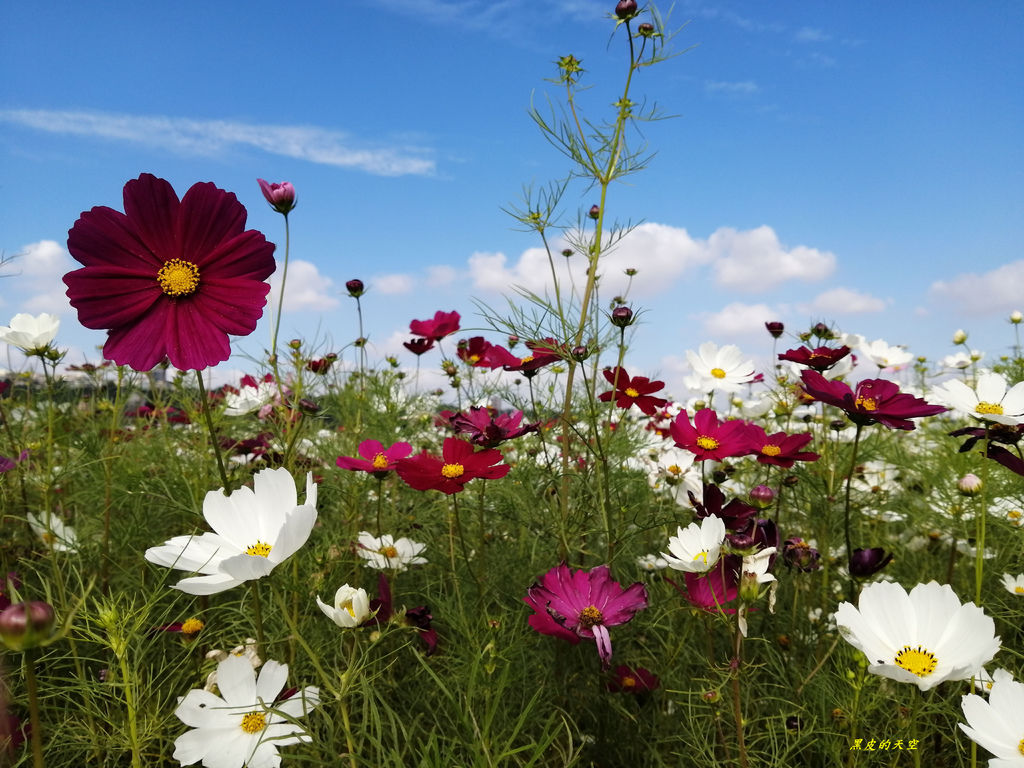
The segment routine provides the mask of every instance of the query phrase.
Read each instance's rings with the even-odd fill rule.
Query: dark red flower
[[[464,433],[470,435],[470,440],[473,444],[487,448],[494,448],[503,442],[538,430],[539,422],[522,426],[523,412],[519,411],[509,414],[493,414],[485,407],[471,407],[468,412],[450,415],[448,421],[457,433]]]
[[[357,449],[358,453],[364,459],[358,459],[346,457],[337,457],[336,464],[339,468],[356,471],[362,471],[372,474],[378,478],[384,478],[388,472],[395,469],[398,461],[407,457],[412,451],[412,445],[406,442],[396,442],[386,449],[380,441],[370,439],[361,442]]]
[[[690,451],[696,455],[698,462],[710,459],[721,461],[727,458],[744,456],[753,452],[749,432],[750,424],[741,420],[730,420],[719,424],[717,413],[708,407],[695,413],[692,425],[686,411],[681,411],[670,426],[670,433],[677,446]]]
[[[307,362],[306,369],[317,375],[323,375],[327,373],[337,359],[336,353],[329,353],[324,358],[311,360]]]
[[[599,400],[606,402],[610,401],[614,395],[616,407],[626,409],[635,404],[645,415],[652,416],[656,413],[657,409],[666,405],[668,401],[664,398],[652,397],[652,393],[662,390],[665,385],[663,381],[652,381],[648,378],[642,376],[630,377],[624,368],[608,368],[603,371],[604,376],[609,383],[613,385],[614,390],[605,392],[599,395]]]
[[[413,335],[423,337],[433,341],[438,341],[459,330],[460,326],[460,314],[456,311],[449,312],[437,311],[432,320],[414,320],[410,322],[410,331]]]
[[[828,370],[850,353],[850,348],[846,346],[836,348],[821,346],[812,350],[805,345],[778,355],[778,359],[797,363],[818,371]]]
[[[472,444],[454,437],[444,439],[441,458],[424,453],[397,461],[396,471],[405,483],[417,490],[437,490],[450,495],[461,491],[466,483],[475,478],[496,479],[504,477],[510,470],[510,465],[497,463],[504,459],[500,451],[491,449],[475,452]]]
[[[403,346],[404,346],[415,355],[420,356],[430,350],[434,347],[434,341],[427,338],[415,338],[407,342],[403,342]]]
[[[80,323],[88,328],[109,330],[103,355],[118,364],[147,372],[167,357],[176,369],[202,369],[228,359],[231,353],[229,335],[247,335],[254,330],[263,310],[270,287],[266,280],[274,270],[273,247],[258,230],[245,230],[246,210],[233,195],[209,183],[195,183],[180,201],[169,182],[145,173],[125,185],[123,195],[125,214],[104,206],[83,213],[68,234],[68,251],[84,267],[63,276],[70,302],[78,311]]]
[[[527,341],[526,346],[531,350],[531,354],[520,358],[509,355],[517,362],[503,365],[504,370],[521,373],[528,378],[532,378],[541,368],[564,358],[566,353],[563,345],[549,337],[542,340]]]
[[[491,350],[494,345],[481,336],[475,336],[467,340],[463,339],[458,342],[456,352],[457,356],[465,362],[475,367],[489,367],[486,359],[487,353]]]
[[[796,461],[816,461],[819,457],[818,453],[801,451],[813,438],[813,434],[807,433],[788,435],[784,432],[767,435],[766,430],[757,425],[751,425],[749,432],[753,449],[759,463],[772,465],[788,468],[792,467]]]
[[[777,339],[784,333],[784,323],[777,321],[766,321],[765,324],[766,329],[773,338]]]
[[[828,380],[818,372],[804,369],[801,374],[803,390],[814,399],[841,408],[855,424],[864,425],[879,423],[889,428],[912,430],[916,427],[909,419],[933,415],[947,411],[944,406],[930,404],[922,399],[900,392],[897,384],[885,379],[865,379],[857,384],[856,390],[841,382]]]
[[[632,667],[625,665],[619,665],[612,671],[612,676],[608,681],[606,686],[609,691],[614,692],[628,693],[636,695],[648,693],[660,687],[660,681],[658,677],[644,667]]]
[[[888,553],[881,547],[874,548],[855,548],[849,557],[849,570],[851,575],[857,578],[869,578],[883,569],[893,558],[893,553]]]
[[[692,492],[688,494],[691,503],[694,508],[697,519],[703,519],[710,516],[718,517],[724,521],[727,529],[731,531],[740,531],[748,529],[751,523],[756,519],[758,512],[756,508],[735,497],[726,504],[725,496],[721,489],[715,484],[705,483],[703,487],[703,500],[698,500]]]

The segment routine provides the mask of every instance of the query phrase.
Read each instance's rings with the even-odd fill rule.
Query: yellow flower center
[[[268,557],[272,549],[272,545],[269,544],[258,539],[257,542],[246,549],[245,553],[249,555],[264,557],[264,558]]]
[[[1000,404],[981,401],[976,405],[975,412],[982,415],[1003,415],[1004,411],[1002,406]]]
[[[915,648],[906,646],[896,654],[895,661],[896,665],[919,677],[926,677],[934,671],[937,665],[937,659],[932,653],[919,645]]]
[[[1021,739],[1021,740],[1018,745],[1018,750],[1023,756],[1024,754],[1024,739]]]
[[[640,393],[634,387],[628,387],[624,390],[624,394],[631,398],[637,398]]]
[[[678,465],[674,464],[667,467],[667,472],[675,476],[682,474],[682,469]]]
[[[266,718],[263,712],[248,712],[243,716],[241,724],[242,730],[248,734],[255,734],[264,730],[266,726]]]
[[[704,550],[697,553],[693,558],[693,563],[700,559],[703,559],[704,565],[707,566],[708,562],[708,551]]]
[[[157,275],[157,281],[165,294],[174,297],[181,297],[191,295],[197,290],[200,283],[200,274],[197,266],[191,262],[178,259],[172,259],[164,263]]]
[[[475,354],[468,356],[468,361],[472,364],[478,363],[480,359],[480,355]]]
[[[877,402],[875,398],[858,396],[855,401],[855,406],[867,411],[873,411],[877,409]]]
[[[778,445],[769,444],[762,446],[760,452],[764,455],[771,457],[779,456],[781,453],[781,449]]]
[[[398,553],[397,549],[393,546],[384,546],[379,549],[378,552],[388,558],[394,558],[398,557]]]
[[[593,605],[589,605],[580,612],[579,621],[580,626],[586,628],[592,627],[603,622],[603,613]]]
[[[621,683],[621,687],[625,689],[631,689],[635,687],[637,683],[636,679],[632,676],[627,675],[622,678]]]
[[[387,468],[389,462],[387,457],[382,453],[377,453],[372,460],[372,465],[375,470],[383,470]]]
[[[194,635],[201,631],[204,627],[204,623],[199,619],[194,617],[188,619],[182,623],[181,630],[182,633],[188,635]]]
[[[521,358],[521,364],[524,364],[530,362],[534,359],[534,355],[530,355],[525,357]]]
[[[717,440],[711,437],[703,435],[699,435],[696,441],[698,447],[704,450],[714,450],[718,448],[720,444]]]
[[[463,465],[457,463],[453,464],[447,464],[447,463],[442,466],[441,473],[445,478],[451,479],[459,477],[464,474],[464,469]]]
[[[57,537],[53,533],[48,531],[45,531],[40,534],[40,537],[44,544],[52,547],[57,541]]]
[[[726,377],[726,371],[720,368],[716,367],[711,369],[710,372],[713,377],[718,379],[722,379]]]

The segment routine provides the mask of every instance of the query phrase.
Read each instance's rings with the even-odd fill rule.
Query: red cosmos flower
[[[604,402],[610,401],[614,395],[616,407],[626,409],[635,404],[645,415],[652,416],[656,413],[657,409],[666,405],[668,401],[664,398],[652,397],[651,393],[661,390],[666,385],[661,381],[652,381],[648,378],[640,376],[632,377],[622,368],[608,368],[603,371],[604,378],[616,389],[599,394],[599,399]]]
[[[648,693],[660,687],[660,681],[658,677],[644,667],[632,667],[625,665],[619,665],[613,670],[611,679],[607,682],[606,686],[609,691],[627,693],[638,695]]]
[[[729,420],[719,425],[717,413],[708,407],[695,413],[692,426],[685,410],[679,413],[670,426],[670,433],[677,446],[690,451],[696,455],[698,461],[711,459],[720,461],[732,457],[744,456],[753,452],[749,431],[750,425],[743,420]]]
[[[432,339],[424,338],[415,338],[407,342],[403,342],[403,344],[409,351],[418,356],[421,356],[434,347],[434,342]]]
[[[449,415],[448,422],[457,432],[469,434],[471,443],[491,449],[503,442],[538,430],[539,422],[520,427],[524,415],[521,410],[510,414],[493,414],[486,408],[473,406],[468,412]]]
[[[231,353],[228,335],[247,335],[253,331],[262,314],[270,287],[265,281],[274,271],[273,247],[258,230],[245,230],[247,212],[235,196],[209,183],[195,183],[180,201],[169,183],[148,173],[126,183],[123,192],[125,214],[104,206],[83,213],[68,234],[68,251],[84,267],[63,276],[71,305],[78,309],[79,321],[87,328],[109,330],[103,353],[108,360],[146,372],[166,358],[179,370],[202,369],[228,359]]]
[[[846,346],[835,348],[822,346],[812,349],[802,346],[778,355],[778,359],[795,362],[817,371],[828,370],[850,353],[850,348]]]
[[[537,632],[561,637],[575,644],[580,638],[595,639],[603,668],[607,669],[610,663],[612,649],[608,627],[626,623],[631,620],[636,612],[647,607],[647,593],[645,585],[638,582],[625,589],[618,583],[611,580],[608,565],[601,565],[588,572],[582,570],[572,571],[563,563],[542,576],[541,581],[530,587],[524,601],[536,612],[527,620]]]
[[[804,370],[801,374],[803,390],[814,399],[841,408],[856,425],[879,423],[889,428],[912,430],[916,427],[909,419],[933,415],[949,410],[943,406],[929,404],[922,399],[899,391],[898,385],[885,379],[865,379],[857,384],[856,391],[840,381],[830,381],[816,371]]]
[[[487,367],[486,356],[494,345],[481,336],[475,336],[467,340],[463,339],[458,342],[456,352],[457,356],[465,362],[475,367]]]
[[[339,468],[355,471],[363,471],[371,474],[380,479],[386,476],[389,471],[396,469],[398,460],[406,458],[412,451],[412,445],[406,442],[396,442],[386,449],[379,441],[370,439],[360,443],[356,451],[365,459],[358,459],[346,457],[337,457],[336,464]]]
[[[531,350],[531,354],[522,358],[517,358],[509,353],[512,362],[503,365],[504,371],[519,372],[528,378],[532,378],[540,368],[563,359],[564,355],[564,345],[559,344],[552,338],[548,337],[542,340],[527,341],[526,346]]]
[[[791,468],[796,461],[816,461],[820,456],[813,452],[801,452],[800,449],[807,445],[813,438],[813,434],[807,433],[788,435],[784,432],[767,435],[766,430],[757,425],[751,425],[749,434],[751,438],[751,443],[759,463],[773,465],[785,468]]]
[[[397,461],[395,469],[404,482],[416,490],[439,490],[448,495],[460,492],[466,483],[475,478],[496,479],[504,477],[511,469],[509,465],[497,463],[504,459],[500,451],[491,449],[475,452],[472,444],[454,437],[445,438],[442,448],[442,459],[425,453]]]
[[[423,337],[433,341],[438,341],[459,330],[460,326],[460,314],[456,311],[449,312],[437,311],[432,320],[414,320],[410,322],[410,331],[413,335]]]

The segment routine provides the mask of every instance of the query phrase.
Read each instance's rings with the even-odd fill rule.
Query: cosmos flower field
[[[569,254],[552,253],[552,283],[546,295],[519,294],[502,312],[483,307],[472,323],[443,306],[432,317],[410,318],[406,357],[379,360],[368,355],[361,307],[376,300],[372,286],[354,276],[345,286],[352,308],[351,339],[332,350],[313,340],[280,338],[280,302],[269,312],[270,274],[288,273],[290,215],[299,201],[291,183],[254,180],[252,191],[225,191],[204,180],[183,191],[146,172],[125,183],[121,210],[84,201],[67,249],[79,266],[62,277],[81,325],[107,333],[102,358],[86,365],[66,366],[57,316],[17,314],[0,332],[29,362],[0,382],[0,494],[4,527],[0,585],[0,766],[1024,766],[1024,359],[1018,311],[1007,317],[1005,338],[976,340],[951,328],[950,354],[939,361],[913,357],[896,339],[870,339],[810,317],[803,329],[766,319],[762,346],[754,350],[694,338],[684,393],[644,371],[629,356],[636,335],[653,332],[628,295],[607,298],[598,290],[604,255],[627,231],[614,230],[614,182],[643,168],[636,123],[649,117],[632,91],[645,67],[664,64],[672,36],[655,9],[620,0],[609,17],[610,52],[623,60],[623,93],[604,122],[585,118],[585,70],[574,56],[561,56],[554,75],[566,92],[563,117],[533,115],[568,161],[567,178],[528,198],[513,214],[543,245],[556,229],[576,245]],[[232,358],[231,339],[266,333],[266,349],[239,382],[215,389],[207,385],[209,372]],[[248,230],[242,197],[281,213],[279,232]],[[587,282],[559,285],[554,260],[587,260]],[[990,359],[971,351],[975,342],[1008,351]],[[554,224],[567,209],[578,223],[568,233]],[[445,385],[428,388],[424,371],[439,372]]]

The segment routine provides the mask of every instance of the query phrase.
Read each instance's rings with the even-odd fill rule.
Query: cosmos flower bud
[[[637,13],[637,4],[636,0],[619,0],[615,9],[615,13],[618,18],[623,20],[631,18]]]
[[[564,248],[561,253],[563,257],[567,258],[572,257],[573,253],[572,249],[568,248]]]
[[[302,343],[301,339],[293,339],[288,342],[288,347],[294,350],[298,350],[301,349]]]
[[[959,479],[957,485],[959,492],[965,496],[974,496],[982,490],[982,479],[973,473],[968,473]]]
[[[579,362],[581,362],[587,358],[589,354],[589,351],[586,345],[578,345],[580,346],[573,347],[570,354],[573,358]]]
[[[1009,320],[1012,324],[1020,324],[1024,320],[1024,316],[1021,311],[1017,310],[1010,313]]]
[[[773,489],[768,486],[762,484],[752,488],[748,495],[752,505],[760,509],[765,509],[771,506],[774,501],[776,495]]]
[[[631,277],[635,277],[638,272],[639,271],[635,268],[626,268],[624,271],[627,276]]]
[[[290,182],[274,183],[269,183],[262,179],[258,179],[258,183],[267,202],[278,212],[286,215],[295,208],[296,202],[296,194],[293,186]]]
[[[801,572],[812,572],[820,567],[820,552],[811,546],[800,537],[791,537],[782,544],[782,557],[787,566]]]
[[[959,329],[954,332],[952,338],[952,342],[956,345],[964,344],[968,337],[967,333],[963,329]]]
[[[829,422],[829,428],[836,432],[840,432],[847,427],[847,422],[842,419],[836,419]]]
[[[632,324],[633,318],[633,313],[630,307],[624,306],[618,306],[611,311],[610,318],[612,324],[620,328],[625,328]]]
[[[7,647],[15,651],[27,650],[41,645],[53,635],[55,624],[55,614],[51,605],[41,601],[30,602],[11,605],[0,614],[0,638]]]
[[[643,37],[648,38],[654,36],[655,30],[653,24],[647,22],[641,23],[638,27],[638,34]]]
[[[832,337],[832,330],[824,323],[819,322],[814,325],[811,330],[812,335],[820,339],[828,339]]]
[[[765,323],[766,329],[773,338],[780,338],[784,331],[784,323],[777,321],[769,321]]]
[[[591,219],[596,220],[600,217],[601,210],[599,206],[596,204],[589,209],[588,215]]]
[[[350,296],[354,298],[359,298],[365,291],[365,286],[362,280],[356,279],[353,279],[346,281],[345,286]]]

